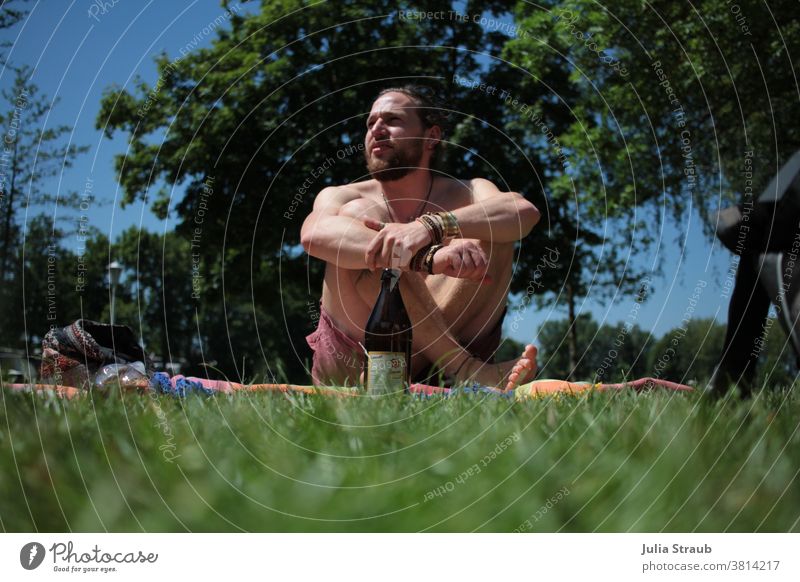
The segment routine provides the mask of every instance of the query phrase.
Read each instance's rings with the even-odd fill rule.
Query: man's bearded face
[[[367,168],[373,178],[381,182],[389,182],[399,180],[420,167],[423,151],[423,141],[421,136],[417,138],[406,138],[398,141],[390,140],[387,145],[392,147],[381,157],[366,149],[365,156]]]
[[[391,92],[382,96],[374,103],[368,119],[364,153],[367,168],[373,178],[381,182],[389,182],[398,180],[419,168],[423,157],[425,139],[423,126],[414,108],[414,101],[404,94]]]

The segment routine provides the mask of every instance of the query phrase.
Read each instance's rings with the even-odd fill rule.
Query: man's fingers
[[[450,257],[450,267],[457,277],[460,273],[462,266],[461,256],[455,254]]]
[[[475,269],[476,265],[471,254],[467,250],[467,252],[462,253],[461,257],[462,261],[463,269],[469,272]]]
[[[382,262],[381,266],[386,267],[394,267],[396,249],[398,249],[398,244],[396,240],[387,238],[383,247]]]
[[[367,248],[365,256],[365,262],[368,268],[374,268],[375,260],[375,256],[379,249],[382,249],[383,245],[382,235],[379,232],[375,237],[370,243]]]
[[[484,284],[491,284],[491,277],[488,276],[488,260],[482,248],[478,247],[472,250],[471,254],[473,262],[474,263],[477,275],[477,280]]]
[[[375,219],[369,217],[365,217],[361,220],[365,226],[373,230],[378,231],[382,230],[385,226],[385,223]]]
[[[460,277],[478,282],[482,282],[486,274],[486,266],[482,261],[481,253],[472,252],[468,249],[465,249],[460,255],[462,267]]]
[[[488,267],[488,259],[486,255],[481,248],[477,248],[472,251],[472,255],[473,261],[477,267],[486,270]]]

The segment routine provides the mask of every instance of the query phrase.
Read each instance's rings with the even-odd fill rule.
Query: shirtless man
[[[442,146],[442,114],[422,87],[407,86],[381,91],[367,118],[365,153],[367,168],[373,179],[325,189],[319,193],[301,231],[301,242],[307,253],[326,262],[319,328],[306,339],[314,352],[312,375],[315,384],[354,384],[359,381],[365,354],[358,343],[363,341],[365,327],[380,288],[380,273],[385,267],[401,268],[400,290],[413,327],[411,377],[423,382],[432,363],[456,381],[474,380],[484,385],[510,388],[533,377],[536,370],[536,347],[527,345],[520,359],[496,364],[491,359],[498,346],[511,275],[514,242],[526,236],[539,220],[539,210],[517,193],[501,192],[488,180],[460,181],[430,170]],[[443,240],[444,246],[433,255],[432,274],[411,270],[411,259],[419,250],[432,244],[433,232],[416,218],[427,212],[449,212],[456,218],[460,236]]]

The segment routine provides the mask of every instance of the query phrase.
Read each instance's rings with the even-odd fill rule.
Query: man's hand
[[[418,250],[431,243],[429,232],[425,226],[416,221],[408,224],[390,223],[386,224],[365,216],[363,223],[378,233],[369,246],[366,255],[366,262],[372,269],[383,268],[398,268],[402,270],[409,270],[410,261]],[[433,274],[441,274],[451,277],[471,280],[489,285],[493,280],[486,274],[489,266],[487,257],[478,239],[453,239],[434,255]]]
[[[493,281],[487,274],[489,263],[488,259],[478,240],[474,239],[453,239],[447,245],[436,252],[434,256],[433,267],[433,274],[441,274],[452,277],[471,280],[485,284],[489,284]]]
[[[365,256],[365,261],[368,267],[373,270],[383,268],[395,268],[408,271],[409,264],[414,255],[422,248],[431,243],[430,233],[424,225],[416,221],[407,224],[393,223],[382,223],[371,218],[365,217],[362,222],[368,227],[378,232],[367,248]]]

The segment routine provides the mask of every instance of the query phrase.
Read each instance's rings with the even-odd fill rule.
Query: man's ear
[[[438,125],[434,125],[426,131],[426,145],[427,149],[432,150],[437,146],[441,139],[442,135],[441,129]]]

